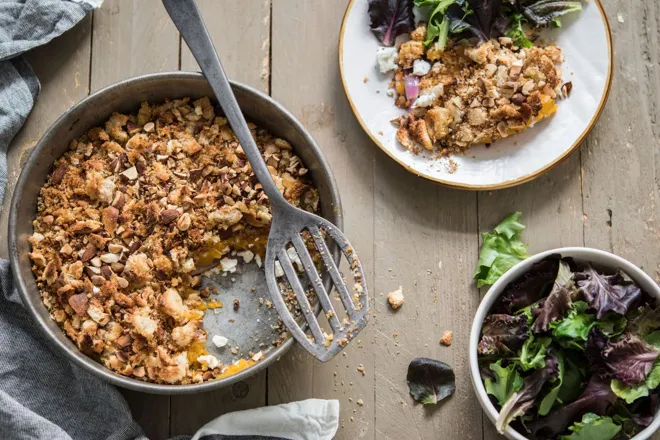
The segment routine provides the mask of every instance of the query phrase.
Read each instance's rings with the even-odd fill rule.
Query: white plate
[[[376,53],[380,43],[369,29],[368,0],[351,0],[344,17],[339,39],[339,59],[342,81],[349,102],[359,122],[375,143],[392,158],[411,172],[442,184],[467,189],[497,189],[513,186],[533,179],[548,170],[570,154],[581,142],[593,127],[605,104],[611,86],[613,53],[609,25],[600,0],[583,2],[583,11],[562,17],[562,28],[545,30],[542,36],[545,40],[555,41],[564,53],[565,61],[562,65],[564,81],[573,81],[573,90],[569,98],[558,102],[559,109],[554,116],[517,135],[495,142],[488,148],[482,145],[472,147],[466,156],[455,155],[449,158],[433,159],[426,153],[416,155],[404,149],[395,139],[396,127],[389,122],[405,112],[394,105],[394,100],[386,93],[392,74],[381,74],[376,67]]]

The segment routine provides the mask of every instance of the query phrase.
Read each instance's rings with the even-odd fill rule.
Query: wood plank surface
[[[358,125],[345,98],[338,73],[337,43],[340,25],[347,1],[307,0],[277,0],[273,2],[272,33],[272,96],[290,110],[313,134],[329,161],[340,189],[344,211],[345,232],[357,251],[364,266],[373,295],[374,283],[373,247],[375,242],[373,220],[373,178],[375,147]],[[374,415],[374,349],[373,344],[374,326],[370,325],[342,354],[325,364],[315,361],[297,346],[269,369],[268,384],[268,404],[275,404],[310,398],[338,399],[341,405],[340,426],[337,439],[375,438]],[[360,364],[365,368],[364,376],[357,369]],[[360,398],[364,406],[357,403]]]
[[[367,271],[374,315],[368,328],[338,358],[322,365],[296,346],[265,372],[226,389],[204,394],[169,397],[122,391],[139,423],[152,440],[193,433],[208,420],[230,411],[311,398],[339,399],[342,410],[337,440],[372,439],[501,439],[483,413],[470,385],[467,347],[472,317],[485,290],[478,291],[470,278],[478,255],[479,233],[490,230],[510,211],[522,211],[530,253],[563,246],[588,246],[612,251],[634,262],[660,281],[659,169],[660,35],[660,6],[654,2],[603,0],[612,28],[615,46],[615,79],[610,99],[599,123],[578,152],[544,176],[513,189],[479,193],[450,190],[411,175],[381,152],[361,130],[345,98],[338,71],[337,39],[347,0],[197,0],[229,77],[267,92],[284,105],[312,132],[330,162],[341,191],[346,233],[356,247]],[[55,119],[90,92],[122,79],[145,73],[177,69],[198,70],[198,66],[158,0],[105,0],[101,8],[65,35],[27,55],[43,87],[28,121],[13,142],[9,154],[9,183],[0,221],[0,230],[5,234],[9,201],[22,164],[43,133]],[[457,375],[457,394],[431,410],[415,404],[409,396],[405,377],[409,361],[422,355],[451,363]],[[385,295],[402,285],[406,301],[399,311],[390,310]],[[452,347],[441,346],[438,340],[445,330],[453,331]],[[6,242],[0,239],[0,256],[6,256]],[[356,369],[362,364],[365,375]]]
[[[234,0],[202,0],[197,3],[227,73],[230,78],[247,84],[268,93],[270,65],[270,0],[248,0],[238,2]],[[266,405],[267,379],[267,371],[263,371],[249,379],[226,388],[202,394],[175,396],[171,397],[171,435],[192,434],[205,423],[222,414],[238,410],[260,407]],[[181,41],[181,70],[198,71],[198,66],[184,41]]]
[[[105,0],[100,8],[94,11],[92,55],[92,67],[91,88],[93,92],[105,86],[127,78],[147,73],[179,70],[179,34],[160,1]]]
[[[8,182],[0,218],[0,230],[5,238],[7,233],[8,212],[14,188],[22,167],[33,148],[51,124],[72,106],[89,93],[89,79],[91,35],[91,17],[88,16],[73,28],[44,46],[34,49],[26,54],[26,58],[41,82],[41,90],[34,107],[26,122],[10,145],[8,156]],[[7,240],[0,239],[0,257],[7,258]]]
[[[94,91],[121,80],[146,73],[179,70],[179,35],[160,1],[105,0],[100,8],[94,11],[90,83],[90,90]],[[148,437],[155,440],[167,438],[170,434],[170,397],[122,390],[133,412],[134,417],[144,430]]]

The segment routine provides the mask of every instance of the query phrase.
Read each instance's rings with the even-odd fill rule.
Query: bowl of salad
[[[491,288],[482,301],[475,316],[470,337],[470,367],[473,386],[484,411],[500,433],[513,440],[536,439],[578,440],[649,439],[660,427],[660,286],[642,270],[625,259],[601,250],[585,248],[561,248],[540,253],[519,263],[503,275]]]

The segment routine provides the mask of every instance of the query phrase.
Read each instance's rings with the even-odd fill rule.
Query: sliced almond
[[[130,180],[134,180],[138,178],[138,173],[137,168],[134,166],[127,169],[121,173],[123,175]]]
[[[109,253],[108,253],[101,256],[100,259],[103,262],[109,264],[118,262],[120,258],[117,254]]]

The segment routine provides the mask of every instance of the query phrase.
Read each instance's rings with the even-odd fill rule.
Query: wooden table
[[[469,377],[467,348],[471,321],[481,297],[471,278],[478,254],[480,232],[490,230],[508,211],[521,210],[531,253],[561,246],[588,246],[612,251],[636,263],[657,279],[660,272],[660,228],[658,224],[660,172],[660,4],[652,1],[604,0],[615,42],[615,77],[611,96],[599,123],[580,149],[548,174],[520,187],[493,192],[468,192],[449,189],[411,175],[381,152],[362,131],[349,108],[340,81],[337,56],[338,33],[347,0],[198,0],[229,76],[269,93],[291,111],[310,129],[326,154],[341,189],[347,232],[365,264],[374,298],[375,317],[357,340],[332,362],[321,364],[296,347],[265,372],[233,387],[206,394],[166,397],[123,391],[136,417],[152,440],[192,433],[208,420],[226,412],[314,397],[341,400],[341,421],[337,439],[483,439],[499,438],[474,396]],[[34,110],[9,151],[10,185],[3,207],[2,230],[6,230],[8,205],[23,162],[50,124],[77,101],[108,84],[143,73],[199,69],[158,0],[105,0],[102,7],[65,35],[27,55],[41,81],[42,90]],[[457,393],[442,405],[426,409],[412,403],[405,380],[408,363],[420,355],[451,363],[457,375]],[[387,307],[384,294],[403,285],[406,303],[396,314]],[[445,330],[453,330],[454,342],[450,348],[438,345],[439,338]],[[361,363],[365,374],[356,370]],[[1,255],[6,256],[4,240]]]

